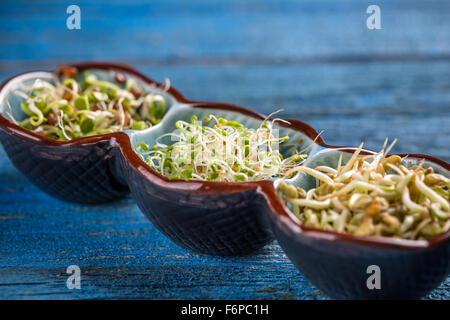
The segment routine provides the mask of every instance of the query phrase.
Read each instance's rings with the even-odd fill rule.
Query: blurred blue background
[[[306,121],[319,131],[324,129],[323,138],[330,144],[354,146],[365,140],[367,148],[378,149],[386,137],[400,138],[393,151],[404,153],[427,153],[450,162],[450,1],[400,0],[392,1],[336,0],[296,1],[292,0],[164,1],[18,1],[0,1],[0,81],[20,72],[41,69],[52,70],[59,64],[78,61],[103,60],[127,63],[159,81],[166,78],[189,99],[230,102],[268,114],[283,107],[282,116]],[[144,219],[131,199],[102,207],[92,206],[82,207],[60,202],[47,196],[29,184],[12,166],[1,148],[0,153],[0,286],[0,297],[75,298],[97,297],[204,298],[319,298],[323,297],[290,263],[275,243],[253,257],[220,259],[196,255],[179,248],[167,240]],[[64,266],[72,262],[82,264],[89,276],[86,289],[75,293],[64,289]],[[371,3],[381,7],[381,30],[368,30],[366,9]],[[81,9],[81,30],[68,30],[66,7],[76,3]],[[448,280],[429,297],[440,298],[450,296]]]

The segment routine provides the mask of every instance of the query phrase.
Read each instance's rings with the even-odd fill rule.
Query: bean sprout
[[[404,160],[397,155],[387,156],[396,141],[386,148],[387,140],[381,151],[376,154],[362,157],[358,157],[362,149],[362,143],[349,160],[342,168],[342,153],[337,168],[319,166],[315,168],[298,167],[290,169],[287,173],[301,171],[314,177],[318,185],[307,192],[302,188],[290,185],[283,181],[279,183],[278,192],[288,207],[305,226],[327,230],[353,234],[359,236],[383,236],[396,237],[414,240],[423,240],[445,232],[450,229],[450,192],[450,180],[441,174],[435,173],[432,167],[424,168],[424,161],[409,168],[403,166]]]

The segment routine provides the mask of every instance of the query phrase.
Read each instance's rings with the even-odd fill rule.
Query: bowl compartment
[[[251,253],[274,239],[265,219],[264,211],[267,206],[263,195],[258,191],[260,182],[239,182],[233,183],[169,180],[156,173],[143,162],[144,168],[131,168],[130,161],[122,157],[121,166],[133,196],[141,209],[155,226],[176,243],[184,247],[197,252],[216,255],[242,255]],[[144,142],[150,146],[154,145],[158,137],[165,133],[173,131],[177,120],[190,121],[191,116],[195,113],[199,120],[211,114],[231,120],[238,121],[248,128],[256,128],[261,124],[261,119],[245,115],[240,112],[230,110],[218,105],[197,107],[192,105],[178,104],[167,114],[164,122],[156,126],[143,131],[130,133],[130,139],[133,152],[139,142]],[[280,135],[290,135],[292,141],[303,140],[297,147],[303,149],[314,142],[304,133],[285,127],[280,127]],[[293,145],[279,150],[286,155],[292,152]],[[319,147],[314,143],[308,152],[315,152]]]
[[[81,138],[70,141],[60,141],[39,137],[30,131],[17,127],[11,123],[8,113],[17,121],[24,120],[26,116],[19,104],[25,100],[13,92],[21,89],[22,84],[31,85],[38,79],[42,79],[54,83],[54,74],[49,72],[30,72],[15,77],[6,82],[1,88],[0,95],[0,110],[2,126],[0,126],[0,140],[13,164],[20,171],[34,184],[44,191],[60,199],[72,202],[85,203],[100,203],[120,199],[129,193],[128,188],[124,182],[112,159],[113,149],[111,142],[112,137],[120,133]],[[108,65],[104,69],[98,68],[82,68],[76,79],[81,80],[86,70],[95,75],[101,80],[114,81],[115,70],[122,73],[128,78],[132,78],[142,86],[145,92],[154,92],[163,95],[166,100],[166,113],[170,111],[176,100],[171,94],[135,75],[119,68],[112,68]]]
[[[157,125],[142,131],[127,132],[130,137],[132,149],[135,151],[138,143],[143,142],[149,146],[153,146],[161,135],[176,131],[175,123],[179,120],[190,122],[191,117],[194,115],[201,121],[206,117],[212,114],[218,118],[221,117],[229,120],[233,120],[242,123],[245,127],[254,129],[258,128],[262,120],[258,118],[245,115],[240,112],[225,109],[215,108],[213,106],[203,105],[200,107],[188,104],[178,103],[166,115],[164,121]],[[280,144],[280,152],[285,157],[292,155],[296,150],[300,151],[306,149],[305,153],[309,154],[313,154],[324,148],[313,142],[312,139],[302,132],[294,130],[288,127],[274,126],[279,132],[280,137],[287,135],[290,137],[290,141]],[[168,136],[160,141],[168,145],[173,143]],[[208,125],[207,122],[202,125]]]
[[[416,241],[384,238],[375,240],[365,236],[366,242],[355,240],[356,236],[344,235],[302,227],[300,223],[290,211],[288,215],[281,215],[271,211],[269,215],[269,220],[276,238],[282,248],[289,258],[305,277],[326,294],[336,299],[415,299],[424,296],[446,279],[450,271],[450,243],[447,241],[430,247],[427,241]],[[304,165],[313,168],[320,165],[337,166],[339,155],[343,152],[343,165],[350,159],[351,153],[332,149],[327,149],[319,152],[310,158]],[[379,267],[381,271],[381,289],[368,289],[367,281],[371,274],[367,269],[371,264]],[[315,187],[315,179],[305,173],[300,173],[288,182],[308,190]],[[450,172],[435,162],[426,159],[424,167],[432,166],[438,172],[450,177]],[[419,162],[420,158],[409,157],[405,163],[410,166]]]
[[[29,72],[13,78],[3,87],[0,93],[0,114],[6,119],[11,120],[9,117],[8,112],[13,116],[16,121],[23,121],[28,116],[21,110],[20,105],[24,100],[23,98],[15,94],[14,91],[23,91],[22,87],[23,85],[30,86],[37,80],[44,80],[53,84],[55,84],[54,77],[54,73],[48,72]],[[176,100],[170,93],[166,92],[160,87],[154,84],[148,83],[132,74],[119,70],[120,73],[124,74],[127,79],[132,79],[142,87],[145,93],[153,93],[162,95],[166,101],[166,114],[174,104]],[[95,75],[98,79],[115,83],[114,77],[116,72],[117,71],[94,68],[90,69],[79,70],[81,71],[74,77],[78,81],[83,81],[85,72]],[[124,85],[120,85],[116,83],[119,87],[124,87]],[[8,105],[7,100],[12,108],[10,109]]]

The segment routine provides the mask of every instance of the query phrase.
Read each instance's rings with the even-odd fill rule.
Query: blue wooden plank
[[[66,2],[50,1],[17,1],[0,3],[0,36],[2,40],[0,55],[0,60],[103,59],[175,59],[215,57],[230,59],[241,57],[259,57],[284,58],[403,54],[408,55],[443,55],[447,57],[450,51],[450,22],[449,15],[450,3],[444,0],[422,1],[377,1],[382,10],[382,29],[374,31],[366,29],[366,8],[371,2],[366,0],[348,1],[323,0],[319,1],[260,1],[256,0],[248,1],[173,1],[159,0],[150,2],[130,1],[76,1],[82,11],[82,31],[70,31],[66,29]]]

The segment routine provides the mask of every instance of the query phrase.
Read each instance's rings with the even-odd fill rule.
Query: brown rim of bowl
[[[119,147],[123,155],[133,169],[151,181],[166,188],[189,192],[197,192],[206,194],[225,193],[232,193],[252,190],[256,190],[265,197],[271,210],[279,218],[287,222],[293,231],[299,234],[304,234],[315,238],[389,249],[425,249],[434,247],[447,242],[450,238],[450,230],[444,233],[427,240],[420,241],[416,240],[396,239],[389,237],[363,237],[306,227],[301,224],[286,207],[277,193],[272,182],[268,181],[242,182],[227,182],[170,180],[152,169],[132,149],[129,136],[122,132],[118,132],[95,136],[78,138],[68,141],[60,141],[41,136],[16,125],[0,115],[0,125],[8,132],[31,142],[43,145],[56,146],[82,145],[96,143],[100,141],[111,141]],[[262,120],[266,117],[255,111],[233,104],[213,102],[197,102],[186,99],[178,90],[171,86],[168,91],[179,103],[183,103],[195,108],[207,108],[233,111]],[[87,62],[83,63],[66,64],[81,71],[94,68],[129,73],[147,83],[163,87],[162,83],[157,82],[129,66],[120,63],[102,62]],[[296,120],[287,120],[290,124],[277,121],[277,125],[295,130],[304,134],[313,140],[320,146],[327,148],[336,149],[346,152],[355,151],[354,147],[333,146],[326,144],[316,130],[306,123]],[[429,155],[415,154],[398,154],[412,158],[424,158],[450,171],[450,164],[444,161]],[[31,72],[26,72],[11,77],[0,84],[0,92],[11,79]],[[367,154],[371,151],[363,151]]]

